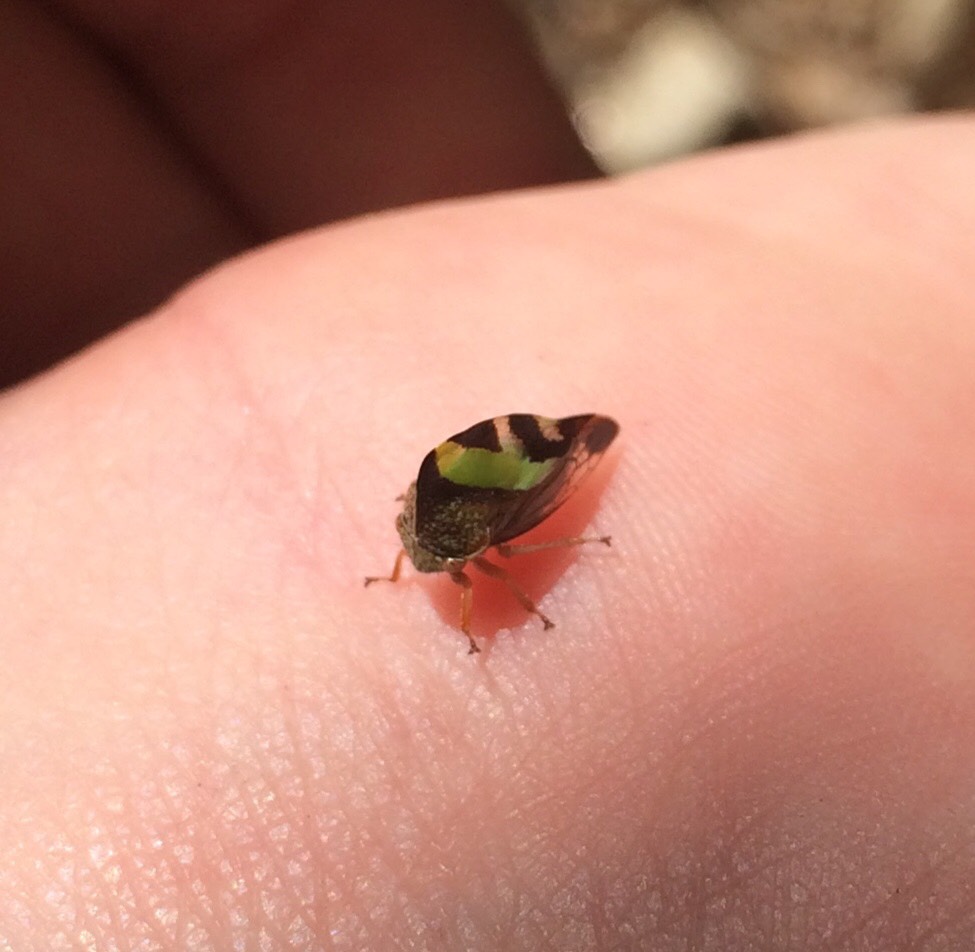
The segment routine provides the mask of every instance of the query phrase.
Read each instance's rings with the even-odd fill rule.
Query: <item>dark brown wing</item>
[[[610,418],[593,414],[562,418],[556,422],[563,439],[557,444],[563,450],[556,458],[556,463],[542,482],[529,489],[511,493],[511,497],[497,510],[491,524],[491,544],[503,543],[523,534],[543,521],[569,498],[601,459],[619,432],[618,424]],[[534,443],[530,438],[534,429],[528,423],[523,441],[530,457],[533,450],[540,453],[551,452],[553,448]],[[512,428],[517,434],[522,422],[512,415]]]
[[[539,523],[563,503],[595,465],[618,434],[618,425],[608,417],[589,414],[555,420],[528,414],[513,414],[481,422],[449,439],[437,449],[475,450],[482,453],[476,472],[463,474],[447,469],[452,478],[443,473],[437,459],[438,450],[431,451],[421,465],[416,484],[416,536],[424,548],[443,557],[467,558],[486,547],[513,539]],[[540,463],[545,471],[538,481],[523,488],[492,484],[496,477],[501,483],[514,472],[518,478],[523,473],[530,479],[532,469]],[[502,466],[495,472],[489,457],[496,453]]]

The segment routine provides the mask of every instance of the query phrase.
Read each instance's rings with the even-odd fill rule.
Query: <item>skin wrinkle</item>
[[[865,933],[869,924],[879,919],[892,906],[908,906],[914,898],[920,899],[922,895],[920,887],[935,880],[936,873],[949,864],[946,860],[932,861],[928,866],[922,869],[906,883],[898,886],[871,909],[866,910],[861,918],[850,925],[846,932],[834,937],[834,941],[840,942],[854,938]],[[971,852],[971,842],[953,851],[955,856],[960,856],[966,851]],[[937,928],[937,923],[932,923],[932,931]],[[969,921],[973,917],[968,913]]]
[[[213,903],[208,901],[204,877],[194,874],[194,869],[202,866],[200,857],[205,854],[204,847],[191,815],[180,815],[172,799],[167,792],[164,797],[168,810],[171,828],[183,831],[182,843],[171,844],[169,864],[174,882],[183,887],[183,894],[194,897],[194,903],[183,912],[177,902],[175,906],[177,921],[174,936],[179,937],[184,936],[190,931],[191,925],[181,931],[179,927],[180,915],[213,943],[220,934],[219,922],[213,908]],[[191,859],[185,862],[179,855],[181,847],[189,847]],[[169,845],[165,837],[163,842]]]
[[[294,763],[292,767],[299,792],[294,808],[297,812],[302,832],[302,841],[301,857],[304,861],[305,867],[303,879],[311,885],[309,925],[312,935],[321,935],[327,931],[327,924],[322,917],[323,903],[324,898],[321,892],[321,882],[311,861],[314,852],[310,846],[322,840],[322,830],[318,822],[313,797],[316,784],[311,758],[307,756],[305,740],[294,692],[282,685],[285,702],[282,706],[283,726],[288,733],[290,745],[295,754]],[[293,654],[289,658],[289,667],[293,675],[295,667]]]
[[[124,835],[118,836],[112,828],[114,823],[99,824],[94,818],[90,818],[88,828],[92,831],[99,831],[114,862],[111,868],[117,881],[125,884],[127,896],[119,895],[117,884],[110,881],[110,874],[105,870],[105,864],[95,861],[91,854],[101,845],[97,840],[85,844],[79,843],[76,855],[90,857],[89,874],[82,876],[85,882],[95,882],[96,898],[88,903],[89,923],[95,933],[112,934],[113,928],[122,935],[132,923],[145,923],[160,939],[164,939],[161,925],[157,927],[155,917],[148,911],[156,906],[147,899],[140,903],[141,892],[132,884],[144,878],[148,871],[145,863],[140,863],[136,852],[125,854]],[[94,921],[98,921],[103,928],[94,929]]]
[[[747,880],[743,882],[739,875],[738,880],[738,884],[739,888],[740,888],[744,886],[744,882],[747,882]]]
[[[596,861],[596,851],[588,845],[591,837],[589,830],[595,820],[625,815],[625,785],[621,782],[607,787],[597,801],[585,795],[587,788],[585,778],[579,778],[578,787],[565,787],[566,793],[574,800],[578,800],[584,805],[560,816],[558,799],[552,795],[546,801],[538,800],[525,811],[531,824],[533,814],[540,818],[532,827],[533,835],[516,845],[516,864],[522,877],[546,882],[555,871],[563,871],[569,876],[577,864],[572,860],[582,856]],[[573,850],[574,856],[565,855],[568,850]],[[590,804],[596,809],[589,809]]]
[[[279,892],[286,893],[290,898],[293,894],[288,886],[290,878],[287,873],[286,860],[277,844],[278,840],[273,834],[274,827],[283,821],[287,813],[280,814],[272,808],[271,815],[267,817],[268,807],[259,807],[256,795],[249,795],[245,797],[248,814],[256,819],[260,817],[262,821],[254,826],[257,842],[263,845],[260,853],[269,858]],[[278,788],[280,771],[268,767],[268,762],[259,746],[255,746],[255,766],[260,777],[260,789],[266,789],[268,801],[274,804],[287,803],[291,796],[281,794]],[[315,924],[312,912],[299,903],[297,913],[309,927],[314,930]],[[293,903],[286,903],[287,914],[272,918],[280,918],[282,922],[287,921],[295,914],[289,910]],[[271,737],[276,736],[277,732],[272,730]]]
[[[119,918],[128,918],[130,923],[146,923],[161,943],[166,941],[165,925],[158,920],[155,912],[160,906],[160,897],[170,893],[179,894],[175,888],[177,864],[173,854],[166,855],[167,840],[162,830],[146,827],[140,843],[150,844],[142,855],[137,848],[126,854],[126,832],[131,839],[131,831],[124,831],[109,848],[117,861],[120,882],[124,882],[132,898],[128,915],[121,913]],[[153,781],[150,803],[154,806],[151,812],[161,803],[167,815],[172,808],[163,795],[164,785]],[[111,911],[114,900],[114,885],[106,882],[104,890],[100,890],[101,905],[113,919]],[[126,786],[122,767],[108,767],[114,786],[121,790]],[[134,797],[121,806],[126,814],[137,812],[136,803],[143,802],[146,796],[143,788],[137,801]],[[97,821],[87,824],[88,829],[111,830],[115,825],[110,814],[101,824]],[[77,853],[89,855],[93,847],[90,843],[86,851],[80,848]],[[100,865],[95,872],[103,881]],[[141,882],[146,882],[146,890],[138,888]],[[153,845],[158,841],[161,850]],[[170,814],[170,827],[174,825]]]
[[[585,919],[591,928],[593,943],[596,947],[603,948],[609,947],[616,931],[610,926],[606,912],[607,898],[602,878],[597,872],[589,877],[588,890],[583,890],[585,905]]]
[[[389,731],[381,741],[377,736],[376,750],[398,747],[397,763],[387,765],[386,776],[391,790],[395,795],[399,805],[406,807],[415,801],[432,803],[437,808],[425,811],[427,815],[416,815],[413,822],[422,821],[425,828],[418,826],[413,835],[415,843],[428,842],[436,831],[438,820],[437,811],[450,799],[446,791],[435,783],[431,767],[433,759],[421,745],[411,743],[409,719],[401,710],[390,707],[384,714],[384,729]],[[419,734],[425,741],[430,737],[429,725],[417,725]],[[427,732],[422,731],[424,726],[428,728]]]
[[[248,820],[247,799],[243,794],[240,781],[233,781],[228,791],[229,803],[225,801],[220,812],[224,824],[216,824],[217,829],[228,828],[221,844],[232,878],[224,889],[215,896],[216,906],[228,909],[224,926],[227,933],[237,939],[258,931],[263,925],[263,917],[260,913],[260,885],[263,881],[261,858],[248,849],[241,824]],[[233,804],[232,813],[228,816],[229,804]],[[230,835],[229,830],[232,826],[235,831]]]
[[[919,895],[914,886],[933,875],[939,864],[931,864],[904,885],[899,884],[885,896],[881,898],[861,916],[853,920],[849,925],[835,933],[830,933],[828,937],[828,948],[835,949],[849,948],[869,934],[869,926],[893,906],[905,908],[910,904],[912,896]],[[967,912],[967,916],[971,921],[971,913]],[[912,944],[903,948],[914,948]],[[937,928],[933,923],[932,928]],[[908,938],[903,936],[904,941]]]
[[[75,860],[72,864],[74,887],[78,894],[82,910],[80,918],[75,905],[75,918],[81,920],[77,927],[89,929],[92,935],[106,934],[105,920],[111,921],[115,916],[110,910],[114,901],[112,885],[106,882],[99,872],[77,858],[88,853],[88,844],[77,843],[75,850]],[[155,884],[144,864],[139,861],[138,845],[134,848],[119,855],[119,868],[130,894],[132,915],[129,922],[140,923],[147,934],[162,943],[167,939],[152,913],[152,904],[147,895]],[[124,907],[117,907],[120,921],[126,919]],[[138,887],[147,877],[149,881],[144,890]]]
[[[731,902],[736,904],[746,897],[748,887],[758,887],[771,876],[774,880],[774,889],[770,892],[769,907],[787,910],[792,906],[790,865],[793,851],[790,845],[783,845],[775,853],[766,851],[756,855],[754,846],[744,835],[739,841],[721,841],[718,846],[710,851],[708,867],[716,867],[725,871],[720,887],[707,895],[703,912],[708,913],[718,902]],[[751,823],[745,832],[763,833],[758,823]],[[777,811],[771,808],[761,819],[774,819]],[[702,924],[710,920],[706,914],[702,916]]]
[[[202,913],[210,912],[211,930],[210,935],[217,938],[226,927],[226,917],[215,911],[223,908],[218,894],[205,887],[210,880],[210,870],[220,867],[236,854],[225,833],[223,825],[216,822],[206,834],[194,833],[190,840],[193,849],[194,865],[200,869],[200,874],[193,881],[201,884],[202,889],[193,888],[191,893],[196,899],[197,916],[202,918]],[[210,783],[200,780],[194,781],[195,770],[186,768],[183,772],[188,782],[185,788],[192,800],[202,802],[211,790],[216,791],[220,788],[215,781]],[[203,810],[204,815],[209,814],[209,810]],[[187,758],[187,766],[193,761]],[[214,856],[213,845],[217,851]]]
[[[166,902],[166,897],[173,894],[171,878],[172,868],[158,857],[151,844],[141,844],[130,853],[131,861],[121,863],[120,868],[132,896],[132,921],[147,924],[149,932],[161,946],[171,939],[172,932],[169,924],[161,920],[157,914]]]
[[[35,796],[29,804],[14,802],[12,806],[20,808],[18,816],[12,818],[13,822],[22,829],[28,831],[29,845],[45,844],[46,848],[37,851],[34,868],[39,872],[47,874],[45,880],[48,885],[47,895],[60,891],[51,888],[50,884],[64,882],[65,854],[73,851],[63,835],[59,837],[53,836],[47,842],[43,830],[38,830],[32,812],[36,813],[40,798]],[[14,878],[19,867],[12,863],[0,865],[0,894],[23,892],[26,901],[30,891],[25,886],[21,887],[18,879]],[[16,858],[16,854],[23,851],[23,844],[18,844],[11,859]],[[8,917],[0,917],[0,923],[4,923]],[[67,893],[63,891],[63,896],[67,899]]]
[[[221,846],[234,872],[231,902],[225,903],[219,894],[215,898],[218,907],[234,908],[233,899],[243,900],[239,920],[225,921],[224,926],[231,935],[246,935],[251,930],[264,929],[266,925],[261,902],[265,890],[274,886],[267,879],[267,867],[277,868],[272,849],[255,849],[255,842],[266,848],[268,844],[265,827],[272,822],[272,818],[256,820],[261,815],[253,796],[248,793],[246,778],[240,777],[232,782],[221,810],[223,823],[218,825],[218,829],[223,825],[235,827],[233,834],[222,838]]]
[[[351,824],[356,828],[369,828],[370,823],[363,819]],[[387,814],[390,807],[386,804],[381,815],[385,824],[388,819]],[[377,742],[370,746],[371,749],[382,749],[384,745],[377,738]],[[383,782],[378,780],[370,786],[374,786],[378,789],[383,787]],[[397,869],[392,878],[397,879],[401,878],[402,871]],[[398,857],[399,853],[396,849],[389,852],[390,857]],[[396,867],[401,866],[398,861],[389,865],[391,871]],[[374,722],[374,718],[367,719],[370,723]],[[375,756],[370,751],[366,756]],[[389,830],[384,838],[388,839],[389,835]],[[384,854],[388,851],[383,850]]]

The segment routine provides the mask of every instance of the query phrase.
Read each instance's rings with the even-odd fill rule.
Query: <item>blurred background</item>
[[[592,174],[534,69],[517,30],[530,34],[581,138],[604,172],[620,172],[724,144],[889,114],[975,107],[975,0],[482,0],[383,5],[352,0],[295,5],[312,30],[307,37],[287,15],[264,37],[259,13],[280,3],[34,3],[0,3],[0,222],[0,389],[35,373],[158,304],[189,279],[239,252],[294,231],[383,208]],[[506,100],[530,81],[523,110]],[[435,81],[445,69],[457,88],[439,89]],[[538,131],[538,154],[521,144]],[[456,42],[468,43],[460,60],[449,49]],[[499,83],[494,68],[516,70]],[[479,56],[482,25],[489,30]]]
[[[887,114],[975,106],[975,0],[509,0],[534,34],[543,59],[565,97],[578,132],[604,171],[623,171],[710,146]]]

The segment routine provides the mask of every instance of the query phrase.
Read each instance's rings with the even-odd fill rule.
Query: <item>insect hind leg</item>
[[[477,645],[470,631],[470,622],[472,610],[472,581],[463,570],[458,568],[449,570],[450,578],[462,588],[461,603],[461,619],[460,626],[462,631],[467,637],[469,641],[469,654],[479,653],[480,649]]]
[[[592,543],[599,543],[610,547],[612,537],[607,535],[596,537],[574,537],[558,539],[534,544],[512,545],[504,543],[494,546],[499,554],[506,558],[514,556],[548,549],[572,547]]]
[[[537,616],[542,622],[546,630],[553,628],[554,624],[545,614],[541,612],[529,596],[522,590],[518,586],[504,569],[481,556],[476,556],[472,561],[475,566],[485,574],[503,581],[525,610]]]

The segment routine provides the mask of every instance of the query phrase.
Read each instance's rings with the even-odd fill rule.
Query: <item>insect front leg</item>
[[[575,537],[559,539],[541,543],[520,545],[511,545],[503,543],[495,546],[500,555],[507,558],[514,556],[548,549],[570,547],[592,543],[600,543],[610,547],[612,537],[607,535],[598,537]]]
[[[392,572],[389,576],[371,577],[366,577],[364,583],[366,587],[375,582],[382,581],[396,582],[400,576],[403,560],[406,553],[405,549],[401,549],[396,558]]]
[[[546,630],[554,627],[554,623],[543,613],[538,608],[528,595],[518,587],[505,570],[491,562],[481,556],[476,556],[472,561],[479,570],[486,574],[504,582],[525,610],[537,616],[542,622]]]
[[[470,631],[470,623],[472,608],[472,582],[462,569],[449,569],[450,578],[462,588],[461,603],[461,617],[460,626],[463,633],[469,638],[469,654],[479,653],[480,649],[477,645]]]

